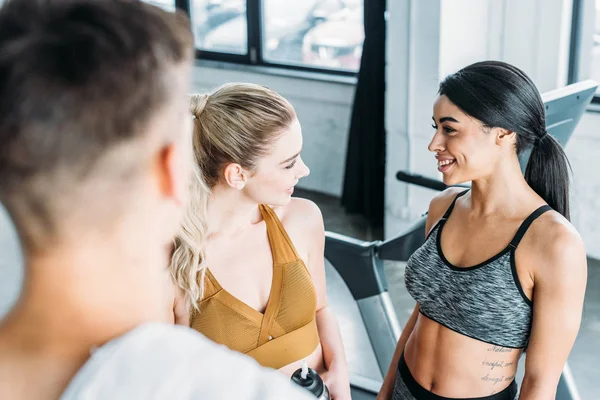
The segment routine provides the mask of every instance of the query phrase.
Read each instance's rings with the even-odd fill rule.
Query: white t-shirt
[[[293,385],[285,376],[276,371],[260,367],[254,360],[212,342],[193,330],[181,326],[154,323],[143,325],[93,351],[91,357],[75,376],[60,399],[67,400],[170,399],[178,400],[193,399],[272,400],[288,399],[293,400],[314,400],[310,393]]]

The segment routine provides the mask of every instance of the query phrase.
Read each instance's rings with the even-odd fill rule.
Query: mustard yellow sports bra
[[[192,311],[190,318],[190,326],[215,342],[225,345],[231,349],[244,353],[252,357],[263,366],[278,369],[309,356],[317,347],[320,342],[315,319],[316,309],[316,293],[311,276],[304,263],[298,255],[290,239],[276,214],[269,206],[259,205],[260,211],[266,223],[268,237],[273,257],[273,277],[270,294],[265,311],[261,313],[235,297],[222,288],[208,268],[206,274],[204,295],[199,304],[200,312]]]

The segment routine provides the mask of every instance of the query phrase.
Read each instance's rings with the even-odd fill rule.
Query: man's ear
[[[160,193],[163,197],[171,198],[177,205],[181,205],[185,204],[189,187],[189,181],[191,177],[190,160],[181,153],[181,150],[177,143],[172,143],[163,147],[158,153],[155,164],[156,175],[158,180],[158,185]]]
[[[243,189],[246,183],[246,171],[239,164],[235,163],[230,163],[232,164],[227,165],[224,171],[224,177],[227,184],[231,187],[239,190]]]

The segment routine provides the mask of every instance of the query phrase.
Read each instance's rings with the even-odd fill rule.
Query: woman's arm
[[[333,312],[328,306],[326,288],[326,283],[324,257],[325,235],[323,219],[321,212],[317,205],[307,200],[295,198],[293,201],[294,213],[297,217],[298,224],[294,230],[302,235],[303,242],[308,250],[306,264],[312,278],[317,297],[316,323],[323,352],[324,363],[327,371],[322,377],[329,389],[334,400],[351,400],[349,383],[345,353],[339,327]]]
[[[339,327],[333,312],[328,306],[326,288],[326,283],[324,259],[325,233],[323,219],[320,211],[317,206],[313,204],[313,222],[310,237],[312,244],[309,248],[308,259],[308,268],[311,273],[317,294],[317,300],[316,323],[323,351],[324,363],[328,372],[324,378],[334,400],[351,400],[349,382],[345,352]]]
[[[340,332],[336,319],[332,311],[329,307],[326,306],[317,311],[316,317],[317,325],[323,351],[324,362],[327,369],[327,372],[324,377],[325,382],[329,389],[334,400],[351,400],[350,389],[347,367],[344,349]]]
[[[583,243],[577,232],[564,222],[555,229],[545,229],[546,232],[552,232],[547,237],[535,238],[538,243],[546,244],[536,246],[535,257],[535,264],[528,259],[535,267],[533,276],[534,280],[534,302],[532,332],[526,358],[525,374],[519,398],[521,400],[554,400],[558,383],[563,369],[578,332],[580,324],[587,278],[587,262]]]

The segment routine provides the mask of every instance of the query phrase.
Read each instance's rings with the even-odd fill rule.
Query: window
[[[197,49],[203,50],[235,54],[246,54],[248,49],[247,42],[247,23],[246,0],[192,0],[191,17]]]
[[[326,0],[300,0],[291,2],[279,0],[263,0],[262,6],[263,12],[262,24],[263,38],[263,57],[267,62],[309,66],[344,70],[356,72],[359,67],[364,37],[362,1]]]
[[[175,4],[175,0],[141,0],[143,1],[150,4],[157,6],[164,9],[168,11],[175,11],[176,7]]]
[[[573,10],[570,59],[569,68],[569,83],[587,79],[592,79],[600,83],[600,0],[573,0]],[[600,103],[600,90],[593,99],[593,103]]]
[[[363,15],[363,0],[188,0],[187,5],[191,17],[196,43],[200,58],[249,64],[337,73],[347,75],[354,75],[359,68],[364,38]],[[178,0],[178,5],[187,1]]]
[[[592,53],[591,58],[590,74],[590,78],[600,82],[600,0],[595,0],[594,28],[593,35]]]

